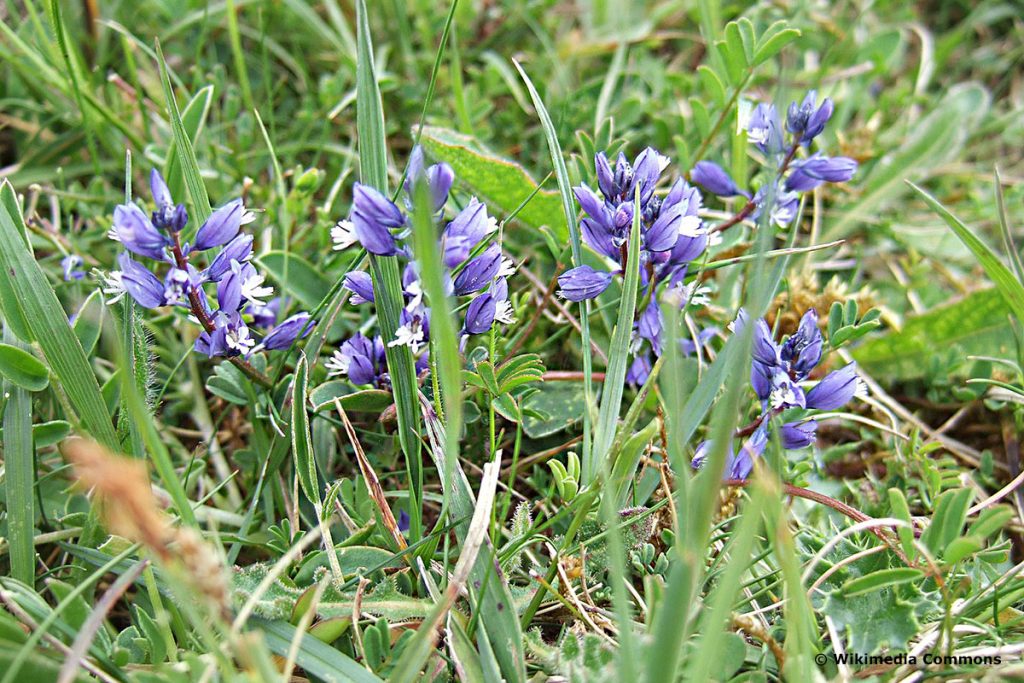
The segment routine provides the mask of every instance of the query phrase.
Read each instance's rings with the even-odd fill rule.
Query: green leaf
[[[982,538],[968,535],[953,539],[944,549],[941,556],[942,560],[947,564],[954,564],[969,556],[974,554],[984,548],[984,542]]]
[[[786,21],[780,20],[769,26],[762,35],[754,52],[754,56],[752,61],[755,66],[764,63],[780,52],[783,48],[801,35],[799,30],[786,27]]]
[[[564,217],[567,225],[574,266],[583,265],[582,238],[576,219],[575,202],[561,147],[554,124],[534,84],[518,62],[514,61],[515,67],[526,85],[543,128],[563,207]],[[592,358],[590,328],[590,304],[587,300],[579,303],[580,316],[583,375],[584,407],[582,412],[583,424],[583,452],[587,454],[592,450],[591,415],[591,407],[593,403],[592,368]],[[583,481],[584,485],[588,483],[586,471]]]
[[[1006,524],[1013,518],[1014,512],[1012,508],[1004,505],[997,505],[988,508],[981,512],[978,517],[969,527],[966,535],[986,538],[994,534],[1003,529]]]
[[[921,542],[937,556],[961,533],[973,493],[970,489],[963,488],[946,491],[936,500],[934,514],[931,522],[921,537]]]
[[[906,319],[903,329],[872,338],[853,349],[853,357],[873,375],[886,377],[896,381],[920,377],[928,370],[922,359],[933,357],[936,349],[960,349],[960,355],[982,355],[1013,357],[1016,353],[1012,332],[1006,316],[1006,304],[1000,293],[993,288],[974,292],[954,303],[934,308],[926,313]]]
[[[381,679],[365,668],[338,650],[313,637],[301,636],[292,625],[283,620],[268,621],[254,616],[249,623],[262,631],[267,647],[280,657],[287,657],[297,636],[301,638],[295,661],[305,671],[329,683],[380,683]]]
[[[276,280],[283,290],[292,295],[307,309],[312,309],[318,306],[331,289],[332,282],[319,271],[307,260],[293,253],[280,251],[272,251],[257,257],[256,262],[259,267],[266,270]]]
[[[923,573],[920,569],[904,567],[880,570],[851,580],[844,583],[841,589],[845,597],[852,597],[894,586],[900,584],[915,581],[923,577]]]
[[[909,526],[905,527],[901,526],[896,529],[904,552],[908,558],[912,559],[916,557],[916,549],[914,545],[914,533],[911,515],[906,499],[902,491],[897,488],[890,488],[888,491],[888,497],[893,516],[906,522]]]
[[[290,430],[294,464],[300,486],[308,500],[316,505],[320,504],[321,500],[319,491],[318,478],[309,426],[308,414],[306,410],[307,384],[307,362],[304,354],[301,354],[297,364],[293,381]]]
[[[10,569],[12,577],[29,585],[33,585],[35,570],[35,556],[33,534],[35,519],[35,468],[32,420],[32,399],[27,389],[4,382],[3,390],[7,399],[3,415],[4,486],[8,518],[7,531],[10,547]],[[15,344],[21,344],[15,337],[11,328],[6,328],[3,334],[5,340]],[[12,345],[1,345],[27,355],[26,351]]]
[[[194,143],[202,133],[210,108],[214,89],[212,85],[201,88],[192,98],[181,112],[180,116],[183,129],[188,139]],[[176,145],[172,145],[168,150],[164,176],[173,197],[181,197],[184,190],[183,183],[183,172],[181,166],[179,153]]]
[[[507,214],[516,210],[531,193],[536,193],[516,215],[517,219],[533,227],[549,226],[563,243],[569,236],[561,214],[559,192],[538,189],[538,184],[521,165],[490,152],[474,139],[446,128],[428,126],[423,129],[421,141],[426,151],[433,157],[451,165],[460,183],[467,186],[491,207],[500,209]]]
[[[13,345],[0,343],[0,375],[19,387],[31,391],[41,391],[49,385],[49,375],[46,366],[28,351]]]
[[[159,42],[157,42],[156,49],[161,79],[174,141],[181,167],[181,172],[188,195],[193,205],[194,221],[190,221],[197,229],[209,218],[211,211],[209,197],[203,181],[191,138],[182,120],[171,82],[168,67],[162,53]]]
[[[882,208],[905,194],[906,188],[903,180],[922,180],[946,162],[958,158],[969,135],[974,131],[986,114],[990,105],[990,94],[981,84],[969,82],[953,86],[927,115],[914,123],[908,136],[868,172],[857,177],[861,190],[858,198],[839,210],[840,219],[831,223],[822,235],[822,239],[835,239],[844,237],[874,220]]]
[[[704,64],[697,67],[697,74],[701,82],[703,90],[709,93],[716,103],[720,106],[724,105],[727,95],[725,86],[713,69]]]
[[[593,446],[589,453],[584,452],[582,484],[586,485],[610,465],[607,460],[616,431],[629,361],[630,338],[632,334],[640,276],[640,231],[641,217],[639,186],[636,192],[633,223],[628,243],[628,256],[618,314],[609,348],[610,354],[600,405]],[[653,299],[650,305],[659,305]]]
[[[852,597],[845,595],[843,589],[839,588],[830,593],[820,612],[833,619],[837,628],[847,639],[847,651],[868,655],[874,654],[886,644],[892,651],[903,651],[912,637],[918,634],[920,626],[913,604],[898,597],[895,590],[891,586]]]
[[[10,328],[18,338],[28,343],[33,341],[31,329],[25,317],[25,313],[17,303],[17,290],[12,279],[5,277],[0,277],[0,308],[5,326]],[[13,220],[18,236],[25,248],[30,251],[28,239],[21,206],[12,186],[6,183],[0,187],[0,210],[5,211]]]
[[[104,303],[102,293],[99,289],[95,289],[86,299],[80,307],[73,323],[74,330],[87,356],[91,355],[99,339],[107,306]]]
[[[310,402],[316,412],[333,409],[335,399],[339,400],[344,409],[348,412],[379,413],[383,411],[393,404],[393,398],[390,392],[384,390],[374,389],[354,390],[348,382],[343,380],[331,380],[320,385],[310,391]]]
[[[357,66],[356,71],[357,127],[361,181],[387,195],[388,186],[386,140],[383,109],[374,61],[372,39],[365,0],[357,0]],[[420,444],[420,416],[415,368],[411,352],[407,346],[393,346],[386,344],[385,352],[395,400],[399,440],[405,459],[409,477],[410,509],[410,530],[413,541],[418,541],[421,534],[422,466]],[[381,335],[386,340],[393,339],[399,326],[400,310],[405,306],[397,258],[370,255],[371,275],[376,296],[375,303]]]
[[[965,225],[932,196],[912,183],[907,183],[921,195],[924,200],[947,224],[970,250],[993,282],[1017,320],[1024,323],[1024,286],[994,252]]]
[[[657,419],[653,419],[645,428],[633,434],[625,441],[620,452],[616,455],[610,479],[610,487],[619,508],[626,508],[629,503],[629,489],[644,450],[656,436],[658,432],[659,424]]]
[[[57,297],[24,240],[25,232],[20,211],[13,216],[8,207],[17,206],[16,196],[10,182],[4,181],[0,188],[0,282],[5,283],[0,289],[11,293],[11,298],[4,300],[5,314],[16,309],[29,326],[31,337],[37,340],[51,371],[60,382],[69,401],[76,411],[83,427],[99,441],[112,450],[119,450],[119,445],[95,376],[83,349],[70,325]]]
[[[580,421],[586,405],[583,388],[580,383],[570,382],[550,382],[541,386],[522,402],[524,431],[531,439],[540,439],[571,427]]]

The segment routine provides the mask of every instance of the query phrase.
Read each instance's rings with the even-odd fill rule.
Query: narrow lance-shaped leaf
[[[383,109],[373,61],[372,44],[365,0],[358,0],[357,7],[357,126],[359,145],[360,172],[363,182],[387,195],[387,161]],[[419,435],[419,416],[415,368],[411,352],[407,346],[386,344],[385,352],[395,400],[400,444],[406,459],[410,496],[410,535],[414,543],[421,535],[422,468]],[[374,289],[378,297],[375,303],[382,337],[389,343],[395,337],[404,300],[397,258],[371,255],[370,260]]]
[[[574,266],[579,266],[583,264],[581,233],[576,222],[576,213],[571,185],[562,152],[553,123],[533,83],[518,62],[512,61],[527,87],[544,130],[562,201],[564,214],[569,234]],[[591,410],[593,403],[592,360],[589,317],[590,309],[589,301],[581,301],[580,306],[581,313],[580,320],[583,362],[585,407],[583,414],[584,437],[583,442],[584,462],[593,465],[593,460],[590,455],[593,445]],[[584,466],[581,478],[581,485],[587,485],[597,474],[592,467]]]
[[[595,434],[594,445],[588,460],[585,453],[583,472],[601,470],[605,466],[601,464],[608,456],[618,421],[629,358],[630,337],[632,333],[640,275],[640,224],[642,212],[640,208],[640,190],[637,186],[633,216],[633,222],[630,234],[624,284],[620,301],[619,311],[610,346],[610,355]],[[649,305],[658,305],[655,300]]]
[[[2,440],[4,459],[4,479],[8,517],[7,534],[9,538],[10,570],[13,577],[29,585],[33,583],[35,561],[34,556],[33,531],[35,511],[34,500],[35,465],[32,438],[31,395],[27,389],[5,382],[4,390],[7,400],[3,415],[3,431]],[[4,339],[13,345],[21,345],[9,328],[4,329]]]

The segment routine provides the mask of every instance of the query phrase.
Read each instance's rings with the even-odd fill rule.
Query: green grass
[[[838,664],[835,654],[912,654],[918,665],[871,668],[878,678],[1012,676],[1024,638],[1019,451],[1024,430],[1024,278],[1019,250],[1024,213],[1024,111],[1019,98],[1024,42],[1015,4],[1001,1],[833,4],[564,0],[366,2],[362,0],[91,3],[32,0],[0,5],[0,412],[0,669],[4,680],[65,680],[453,680],[806,680],[868,673],[866,663]],[[610,266],[589,244],[573,186],[597,187],[594,153],[632,158],[649,145],[672,158],[657,194],[703,159],[720,165],[753,191],[776,173],[740,125],[758,102],[798,102],[810,88],[836,103],[827,128],[807,151],[857,159],[854,178],[807,193],[789,230],[775,228],[767,214],[726,228],[687,275],[708,287],[708,302],[649,293],[640,216],[624,239],[619,275],[599,298],[578,304],[558,298],[557,276],[578,265]],[[99,272],[114,270],[120,245],[107,238],[115,205],[135,201],[150,213],[149,170],[159,169],[191,217],[181,240],[190,243],[212,210],[241,195],[253,213],[254,265],[286,300],[281,317],[309,309],[317,326],[288,348],[217,361],[192,351],[199,328],[181,307],[103,306]],[[784,450],[776,428],[809,412],[772,417],[773,435],[748,482],[722,485],[734,440],[742,444],[762,412],[749,382],[753,328],[728,329],[740,307],[784,338],[813,306],[825,333],[823,362],[811,382],[855,359],[870,395],[822,415],[812,447]],[[508,280],[511,323],[464,335],[470,296],[456,295],[438,234],[475,197],[485,203],[504,253],[517,267]],[[386,346],[417,297],[406,281],[409,256],[333,250],[330,229],[348,215],[355,181],[380,189],[411,217],[396,234],[410,249],[432,325],[424,364],[405,346]],[[112,510],[131,510],[139,490],[85,491],[63,447],[80,435],[146,464],[161,512],[130,515],[140,525],[163,519],[155,536],[120,525]],[[382,336],[388,381],[368,388],[329,373],[332,354],[356,333]],[[456,173],[447,206],[438,214],[426,189],[406,197],[407,163],[416,144]],[[636,321],[648,304],[661,306],[664,351],[641,388],[630,382]],[[361,270],[373,279],[376,303],[353,305],[343,278]],[[704,194],[702,218],[723,224],[745,204]],[[682,354],[679,344],[712,327],[718,331],[700,355]],[[927,663],[923,657],[999,654],[1002,662]],[[84,278],[64,280],[61,260],[81,256]],[[700,471],[689,464],[700,442],[713,441]]]

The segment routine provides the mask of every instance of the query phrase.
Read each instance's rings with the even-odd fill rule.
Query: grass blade
[[[918,192],[933,211],[939,215],[973,254],[993,282],[1017,320],[1024,322],[1024,284],[1018,281],[1011,270],[999,259],[998,255],[934,197],[916,185],[908,182],[911,187]]]
[[[594,437],[591,466],[603,470],[610,452],[618,421],[630,352],[630,338],[633,330],[635,310],[640,277],[640,227],[641,219],[639,186],[636,193],[633,222],[630,235],[624,282],[617,319],[610,344],[610,354]],[[658,305],[654,300],[650,305]]]
[[[462,415],[463,405],[461,373],[462,365],[452,302],[446,291],[444,269],[437,246],[437,232],[432,218],[433,208],[429,190],[425,183],[419,182],[416,187],[413,223],[413,243],[424,292],[431,311],[431,346],[432,372],[436,372],[441,391],[441,403],[446,429],[446,438],[444,442],[444,461],[441,473],[444,480],[450,480],[459,455],[459,444],[462,432]],[[448,495],[446,491],[443,510],[447,510]],[[438,519],[439,524],[443,522],[445,515],[441,514]]]
[[[582,243],[580,231],[576,221],[575,205],[570,182],[563,155],[553,123],[532,81],[518,62],[513,59],[513,63],[527,87],[544,131],[557,181],[565,218],[569,233],[574,267],[582,264]],[[583,362],[585,408],[583,418],[584,435],[581,474],[581,487],[589,484],[596,476],[595,459],[593,453],[591,414],[593,404],[592,359],[589,318],[590,306],[589,301],[584,301],[580,303],[581,310],[580,319]]]
[[[363,182],[387,194],[387,160],[383,108],[373,60],[372,44],[365,0],[359,0],[357,4],[357,124],[361,178]],[[386,345],[386,356],[396,407],[400,445],[405,456],[409,482],[410,502],[409,507],[411,540],[415,542],[422,538],[422,467],[419,434],[419,413],[414,362],[409,347]],[[371,255],[370,259],[374,290],[377,294],[376,307],[382,336],[386,342],[394,339],[399,323],[400,312],[404,302],[397,258]]]
[[[51,370],[60,382],[84,429],[110,449],[119,451],[119,446],[95,376],[84,351],[55,293],[27,245],[23,220],[20,211],[12,214],[10,207],[19,205],[10,182],[4,181],[0,189],[0,280],[5,283],[3,290],[13,293],[13,300],[4,301],[5,309],[18,309],[20,317],[28,326],[31,337],[37,341]]]
[[[30,586],[34,584],[35,556],[33,538],[35,510],[33,490],[35,479],[34,453],[32,439],[31,395],[29,391],[19,387],[10,382],[4,382],[4,392],[8,399],[3,416],[3,435],[4,473],[9,544],[11,576]],[[4,327],[4,342],[27,351],[28,347],[18,340],[9,327]]]

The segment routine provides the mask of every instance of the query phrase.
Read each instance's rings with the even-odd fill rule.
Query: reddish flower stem
[[[206,311],[200,298],[200,294],[197,288],[190,284],[186,289],[191,311],[207,333],[212,334],[216,328]],[[273,384],[269,377],[258,370],[250,363],[239,356],[232,356],[227,359],[255,382],[263,387],[270,388]],[[188,262],[182,251],[179,237],[177,233],[171,233],[172,243],[171,250],[178,268],[188,273]]]

